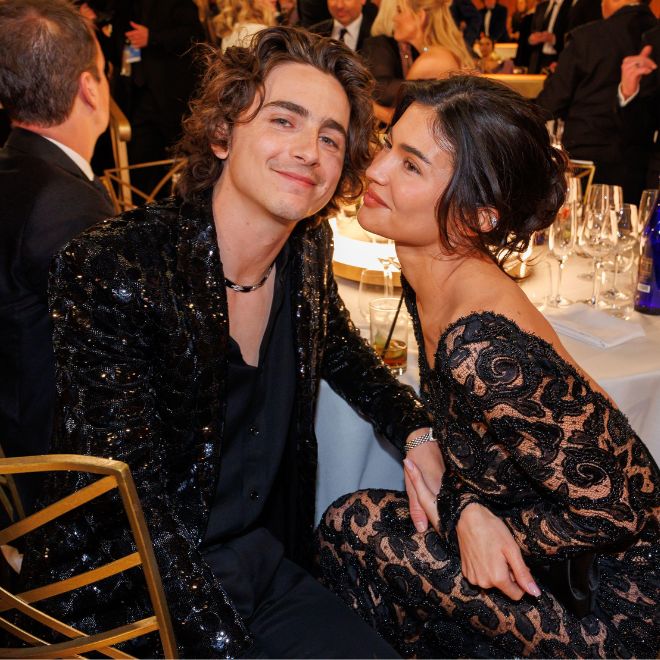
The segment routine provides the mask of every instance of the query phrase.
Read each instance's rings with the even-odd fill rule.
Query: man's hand
[[[462,574],[471,583],[485,589],[496,587],[513,600],[518,600],[526,593],[538,597],[541,593],[523,559],[519,548],[506,524],[486,508],[477,503],[470,503],[462,512],[456,527],[461,559]]]
[[[444,462],[437,442],[433,441],[415,447],[408,452],[406,460],[419,467],[417,471],[432,501],[430,516],[421,501],[418,492],[409,475],[408,469],[404,467],[404,479],[409,501],[410,515],[417,531],[424,532],[428,527],[429,521],[437,530],[437,512],[434,499],[439,491],[445,468]]]
[[[124,34],[132,46],[136,48],[144,48],[148,45],[149,39],[149,30],[146,26],[138,24],[130,20],[130,25],[134,28]]]
[[[528,39],[528,43],[531,45],[537,45],[545,43],[549,43],[552,45],[554,45],[556,41],[556,37],[553,33],[546,31],[539,31],[531,33]]]
[[[639,91],[640,82],[642,77],[649,74],[658,67],[650,57],[652,50],[652,46],[648,45],[643,48],[639,54],[625,57],[622,62],[621,69],[621,80],[620,89],[624,99],[628,99]]]

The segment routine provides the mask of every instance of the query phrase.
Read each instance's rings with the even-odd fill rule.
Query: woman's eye
[[[404,161],[404,168],[409,172],[417,174],[420,174],[420,171],[418,167],[411,161],[407,159],[405,160]]]

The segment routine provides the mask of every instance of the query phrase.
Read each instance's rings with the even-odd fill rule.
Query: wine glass
[[[573,302],[561,296],[561,282],[566,261],[573,251],[576,242],[577,224],[576,202],[565,202],[561,208],[555,220],[548,230],[548,244],[549,252],[558,262],[559,266],[556,290],[550,300],[550,306],[557,307],[569,305]]]
[[[595,307],[599,299],[599,285],[603,263],[606,256],[615,250],[618,238],[617,223],[617,212],[612,207],[614,197],[611,190],[612,186],[603,186],[600,192],[592,197],[585,213],[585,218],[580,239],[581,248],[594,259],[594,273],[592,295],[587,303]],[[622,197],[618,196],[619,204]]]
[[[648,221],[649,218],[656,204],[658,195],[658,189],[647,189],[642,191],[642,194],[640,200],[638,218],[638,232],[640,235]]]

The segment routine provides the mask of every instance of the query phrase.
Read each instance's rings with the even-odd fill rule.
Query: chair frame
[[[0,627],[33,646],[13,648],[0,648],[0,657],[27,658],[79,657],[82,652],[97,651],[113,658],[132,658],[112,645],[158,630],[166,658],[177,658],[177,649],[170,617],[156,559],[133,479],[127,464],[117,460],[75,455],[50,455],[0,459],[0,475],[9,475],[38,472],[75,471],[101,475],[100,479],[66,496],[43,509],[12,524],[0,531],[0,545],[8,543],[109,491],[118,490],[132,531],[137,551],[95,569],[54,583],[14,595],[0,586],[0,614],[15,609],[70,639],[51,644],[22,629],[0,615]],[[33,607],[32,603],[85,586],[141,564],[155,615],[99,634],[88,635]]]

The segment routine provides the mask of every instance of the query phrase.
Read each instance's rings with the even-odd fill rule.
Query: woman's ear
[[[489,232],[494,230],[497,226],[499,222],[499,215],[496,209],[489,207],[483,207],[479,209],[478,214],[480,228],[482,232]]]

